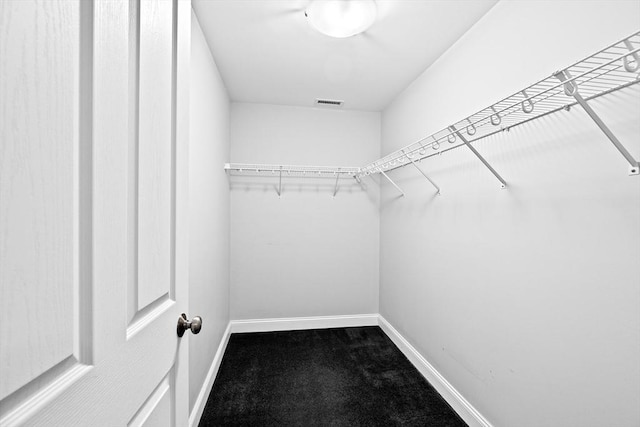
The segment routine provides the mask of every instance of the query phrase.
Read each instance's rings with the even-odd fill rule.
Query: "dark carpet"
[[[280,332],[232,334],[199,426],[467,426],[464,422],[404,356],[378,326]]]

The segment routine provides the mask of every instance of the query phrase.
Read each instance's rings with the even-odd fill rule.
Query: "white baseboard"
[[[207,375],[189,417],[189,427],[197,427],[201,418],[207,401],[210,394],[217,374],[225,351],[228,343],[231,332],[231,324],[229,323],[226,328]]]
[[[482,415],[411,345],[383,316],[379,315],[379,326],[417,369],[460,416],[470,427],[493,427]]]
[[[286,318],[263,319],[233,320],[230,322],[231,328],[231,333],[254,332],[264,332],[294,330],[319,329],[346,327],[373,326],[378,326],[378,314],[362,314],[360,315],[324,316],[310,317]]]

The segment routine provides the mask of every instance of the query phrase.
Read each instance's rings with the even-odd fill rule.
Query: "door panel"
[[[151,394],[127,425],[129,427],[166,427],[175,425],[172,402],[173,400],[172,394],[174,393],[173,385],[169,375],[163,378],[161,382]]]
[[[129,215],[130,242],[129,259],[131,275],[129,282],[129,315],[131,324],[127,334],[130,335],[163,311],[174,299],[174,276],[175,262],[173,250],[175,226],[174,222],[175,184],[174,164],[175,142],[175,123],[173,112],[175,55],[174,44],[175,15],[172,2],[144,1],[130,2],[130,68],[129,83],[131,104],[137,107],[130,110],[130,149],[129,192],[130,196]]]
[[[81,198],[81,178],[77,160],[80,152],[78,126],[79,65],[77,55],[79,49],[80,5],[61,1],[53,1],[41,4],[26,2],[18,7],[10,3],[0,8],[1,35],[0,50],[0,134],[2,141],[0,153],[0,285],[0,322],[3,326],[0,330],[0,411],[6,411],[28,396],[64,377],[82,361],[80,353],[81,344],[90,346],[87,334],[82,334],[77,308],[84,296],[81,292],[81,265],[86,244],[81,233],[81,225],[87,218],[86,204]],[[59,20],[59,25],[51,26],[49,17]]]
[[[0,144],[0,321],[0,425],[82,426],[187,425],[188,332],[181,340],[175,333],[178,314],[188,311],[186,204],[187,200],[188,82],[190,7],[189,0],[94,1],[46,0],[40,2],[0,1]]]
[[[172,239],[173,171],[173,124],[172,109],[174,64],[173,34],[174,22],[173,3],[168,1],[149,1],[143,0],[139,6],[139,49],[138,72],[139,102],[138,148],[138,187],[146,190],[138,193],[138,254],[137,309],[141,310],[160,298],[169,296],[173,279]]]

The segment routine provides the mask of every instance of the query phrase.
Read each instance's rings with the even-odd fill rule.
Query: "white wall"
[[[190,287],[189,316],[200,315],[203,319],[203,328],[198,336],[188,334],[189,344],[190,393],[189,398],[191,411],[201,389],[229,320],[229,190],[226,176],[220,166],[229,159],[229,101],[225,87],[206,42],[196,16],[192,12],[192,32],[190,114],[190,155],[189,170],[190,192],[189,197],[190,231],[189,263]]]
[[[278,180],[276,175],[272,178],[231,177],[231,319],[269,318],[378,313],[379,187],[370,183],[364,189],[352,179],[344,179],[334,199],[334,180],[284,177],[281,198],[276,193]],[[233,103],[231,109],[231,158],[233,162],[341,166],[359,166],[364,160],[380,157],[380,113],[334,110],[255,104]]]
[[[576,107],[535,121],[476,144],[477,148],[509,183],[509,189],[500,190],[498,182],[468,150],[458,149],[422,163],[444,194],[438,197],[425,179],[409,168],[391,172],[408,196],[397,200],[395,188],[384,184],[381,199],[381,265],[380,312],[495,426],[640,426],[640,209],[640,177],[627,177],[628,164],[584,112]],[[588,1],[501,1],[382,113],[382,153],[387,153],[442,128],[639,29],[640,2]],[[593,102],[594,107],[636,158],[640,158],[640,87],[636,86]]]

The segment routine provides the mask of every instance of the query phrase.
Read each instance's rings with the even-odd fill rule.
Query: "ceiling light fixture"
[[[312,0],[305,12],[305,15],[313,27],[320,32],[331,37],[344,38],[356,35],[365,31],[374,23],[377,15],[377,7],[374,0]]]

